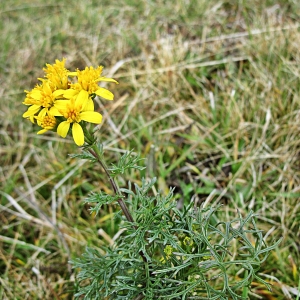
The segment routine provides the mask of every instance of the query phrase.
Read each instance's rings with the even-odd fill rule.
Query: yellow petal
[[[98,81],[113,82],[119,84],[117,81],[111,78],[101,77],[100,77],[96,80]]]
[[[32,106],[27,109],[29,110],[36,110],[41,108],[41,106],[39,105],[34,104],[33,106],[32,104]]]
[[[39,100],[41,99],[41,91],[36,89],[33,89],[30,93],[30,97],[34,99]]]
[[[64,95],[64,94],[66,91],[67,90],[59,89],[53,92],[53,96],[56,97]]]
[[[89,95],[87,91],[83,90],[81,90],[78,95],[76,99],[75,104],[76,108],[80,110],[85,106],[89,98]]]
[[[65,98],[69,99],[78,94],[78,91],[77,90],[69,89],[65,91],[63,95]]]
[[[70,101],[71,100],[56,100],[54,103],[54,107],[59,110],[61,109],[65,109],[68,103],[69,105]]]
[[[83,120],[91,123],[100,124],[102,120],[102,115],[100,113],[92,111],[85,111],[80,114],[81,120]]]
[[[47,108],[43,108],[39,113],[38,116],[39,118],[43,117],[47,114],[48,110]]]
[[[39,113],[38,115],[37,122],[38,125],[41,126],[41,123],[44,116],[46,116],[46,114],[48,110],[47,108],[43,108]]]
[[[64,122],[61,122],[57,128],[57,132],[61,137],[65,138],[69,130],[70,124],[70,123],[66,121],[62,121]]]
[[[73,138],[75,142],[78,146],[82,146],[84,143],[84,135],[82,127],[77,123],[73,123],[72,128],[72,132]]]
[[[89,98],[86,105],[83,107],[83,111],[94,111],[94,103],[92,99],[90,98]]]
[[[37,132],[37,134],[42,134],[48,131],[49,130],[45,128]]]
[[[53,116],[64,116],[58,111],[57,107],[54,106],[49,109],[49,114],[51,114]]]
[[[100,87],[99,88],[95,93],[99,96],[107,100],[113,100],[114,98],[113,92],[112,94],[109,90],[108,90],[104,88]]]
[[[40,110],[40,106],[38,105],[33,105],[29,107],[27,111],[23,114],[23,117],[26,118],[32,116],[37,113]]]
[[[38,111],[27,110],[22,116],[24,117],[22,118],[27,118],[32,116],[39,111],[37,110]]]
[[[46,91],[47,95],[51,95],[52,93],[52,91],[48,82],[46,82],[43,86],[44,90]]]

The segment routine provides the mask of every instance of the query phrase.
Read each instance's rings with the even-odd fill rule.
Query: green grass
[[[169,2],[165,1],[115,1],[29,1],[7,0],[0,3],[0,137],[1,143],[0,154],[1,225],[0,248],[0,299],[72,299],[75,279],[68,269],[68,260],[81,254],[86,246],[97,246],[108,242],[119,229],[112,216],[115,207],[107,207],[95,219],[82,201],[89,191],[110,190],[100,168],[91,169],[89,163],[81,163],[67,155],[79,151],[72,141],[63,139],[52,133],[41,136],[36,135],[37,128],[22,118],[24,89],[29,90],[37,83],[36,78],[42,76],[42,66],[66,56],[68,69],[104,64],[106,74],[118,80],[120,84],[109,88],[116,94],[113,102],[101,101],[99,110],[104,114],[104,121],[98,134],[107,148],[107,154],[112,161],[124,150],[133,149],[145,157],[148,168],[144,176],[159,176],[158,188],[165,190],[170,186],[175,187],[177,201],[188,203],[192,198],[200,204],[222,202],[225,218],[234,215],[237,208],[244,216],[251,208],[257,213],[259,227],[263,229],[269,242],[283,236],[283,241],[278,249],[271,254],[261,271],[273,286],[273,292],[269,295],[265,287],[256,282],[252,288],[252,298],[271,299],[288,299],[299,290],[299,269],[300,205],[299,201],[300,167],[299,111],[300,103],[300,37],[298,19],[300,12],[298,1],[210,1],[198,0]],[[127,179],[138,182],[141,175],[133,171]]]

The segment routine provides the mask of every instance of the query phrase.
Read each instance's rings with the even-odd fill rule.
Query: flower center
[[[44,116],[42,121],[41,123],[41,127],[46,128],[47,130],[47,128],[51,129],[55,127],[56,123],[56,120],[54,116]]]
[[[79,111],[74,108],[68,108],[66,112],[64,113],[64,117],[66,118],[69,123],[77,122],[78,124],[81,120],[80,113],[80,111]]]
[[[89,68],[87,67],[82,71],[77,70],[78,76],[78,82],[73,84],[71,84],[71,89],[72,88],[79,91],[81,90],[85,90],[86,91],[90,94],[92,94],[99,89],[98,83],[98,79],[100,76],[102,71],[102,67],[99,67],[95,69],[92,67]]]
[[[46,108],[49,108],[53,106],[55,99],[52,95],[48,95],[44,93],[43,93],[40,101],[41,105],[42,106]]]

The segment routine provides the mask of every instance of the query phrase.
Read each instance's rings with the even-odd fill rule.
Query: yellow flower
[[[40,85],[36,86],[33,90],[29,91],[25,91],[27,95],[23,103],[23,104],[31,106],[28,109],[23,115],[24,118],[29,118],[34,124],[34,116],[38,113],[38,117],[43,117],[48,113],[54,116],[59,116],[61,115],[58,111],[54,105],[57,97],[62,96],[62,90],[53,91],[47,81],[45,81]],[[38,123],[39,125],[39,118]]]
[[[76,95],[80,92],[82,92],[80,97],[84,97],[87,102],[90,97],[95,94],[105,99],[109,100],[113,100],[114,96],[110,91],[104,88],[98,86],[98,82],[102,81],[118,83],[117,81],[111,78],[108,78],[101,76],[102,71],[103,67],[100,66],[95,69],[92,67],[87,67],[82,71],[77,69],[77,72],[68,72],[69,76],[77,76],[78,82],[70,85],[70,89],[64,93],[64,97],[70,98]]]
[[[71,72],[65,68],[65,59],[60,60],[55,60],[55,64],[47,64],[43,69],[45,73],[44,78],[38,78],[42,82],[30,91],[26,91],[26,97],[23,103],[29,107],[22,117],[29,119],[33,123],[37,123],[42,129],[36,133],[42,134],[50,130],[56,130],[60,136],[66,137],[71,127],[74,142],[79,146],[83,146],[85,140],[84,133],[85,127],[81,127],[87,122],[98,124],[102,122],[102,115],[94,110],[94,104],[93,100],[96,95],[109,100],[113,100],[114,96],[110,91],[97,85],[101,81],[119,83],[115,80],[101,76],[103,67],[100,66],[96,68],[88,67],[81,71]],[[73,83],[69,82],[69,77],[74,77]]]
[[[52,130],[56,125],[56,119],[55,117],[51,115],[46,115],[48,116],[38,117],[35,118],[39,120],[40,125],[43,129],[37,132],[37,134],[42,134],[48,131],[48,130]]]
[[[64,138],[67,136],[69,129],[72,123],[72,135],[75,142],[78,146],[82,146],[84,143],[84,135],[83,130],[80,124],[81,121],[85,121],[97,124],[100,124],[102,120],[102,115],[99,113],[89,109],[83,97],[74,97],[67,101],[65,100],[58,100],[57,103],[59,112],[65,117],[66,121],[61,122],[57,128],[57,132],[60,136]]]
[[[50,85],[53,85],[53,88],[58,89],[68,89],[69,82],[68,79],[68,75],[69,71],[65,68],[65,63],[66,59],[61,60],[60,62],[57,58],[52,66],[51,64],[46,64],[46,68],[42,68],[46,74],[45,78],[46,77],[50,83]],[[39,79],[42,80],[44,79]]]

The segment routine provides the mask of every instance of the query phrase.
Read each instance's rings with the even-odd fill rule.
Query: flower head
[[[96,95],[109,100],[113,100],[114,95],[108,90],[97,85],[101,81],[113,82],[118,83],[114,79],[101,76],[103,67],[100,66],[94,69],[93,67],[87,67],[83,70],[78,70],[75,72],[71,72],[65,68],[65,59],[61,60],[56,60],[54,64],[47,64],[43,69],[45,73],[44,78],[38,78],[41,82],[30,91],[26,91],[26,97],[23,103],[28,107],[27,111],[22,116],[42,128],[36,133],[43,134],[49,130],[56,131],[61,137],[66,137],[71,127],[73,139],[78,146],[82,146],[85,141],[84,131],[87,134],[85,123],[88,122],[96,124],[100,124],[102,120],[102,115],[94,110],[94,98]]]
[[[87,99],[95,94],[107,100],[113,100],[114,96],[110,91],[104,88],[99,87],[98,83],[101,81],[111,82],[118,83],[117,81],[111,78],[108,78],[101,76],[102,71],[103,67],[101,65],[95,69],[92,67],[87,67],[81,71],[77,69],[77,71],[69,73],[70,76],[77,76],[78,82],[70,85],[70,88],[64,95],[66,98],[71,97],[77,94],[82,91],[82,95]]]
[[[100,124],[102,120],[102,115],[99,113],[92,110],[87,110],[89,109],[86,104],[84,98],[76,96],[67,101],[63,100],[59,102],[58,106],[58,110],[66,120],[60,123],[57,128],[57,132],[60,136],[65,138],[67,135],[71,125],[72,125],[72,135],[75,142],[78,146],[82,146],[84,143],[84,135],[82,127],[80,124],[81,121],[86,121],[91,123]]]
[[[55,117],[51,115],[45,115],[47,116],[39,117],[35,117],[38,119],[39,123],[39,124],[43,129],[37,132],[37,134],[42,134],[46,132],[55,128],[57,122]]]
[[[68,78],[68,74],[69,72],[65,67],[65,60],[64,58],[61,62],[57,59],[53,65],[50,64],[46,64],[46,68],[42,68],[46,74],[45,76],[48,80],[50,84],[51,85],[56,89],[67,89],[69,84]]]
[[[54,105],[57,97],[61,96],[61,91],[57,90],[58,91],[53,91],[50,86],[49,82],[45,81],[40,85],[36,86],[32,91],[25,91],[27,95],[23,103],[26,105],[30,105],[27,111],[23,115],[24,118],[29,118],[34,124],[34,117],[37,113],[39,117],[45,116],[48,112],[53,115],[56,116],[60,115]]]

